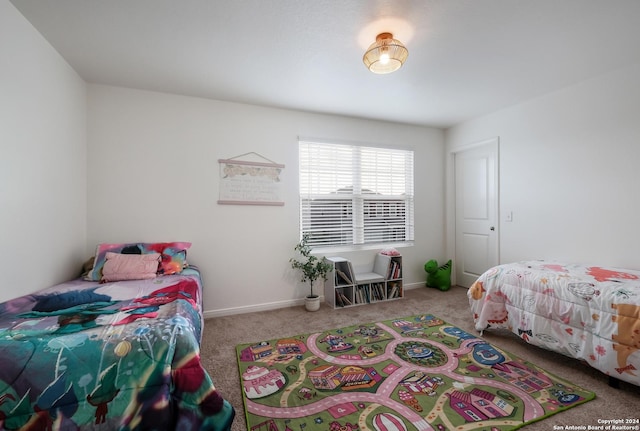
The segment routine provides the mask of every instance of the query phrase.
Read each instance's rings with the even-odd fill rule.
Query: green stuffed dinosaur
[[[427,274],[426,286],[436,288],[442,291],[446,291],[450,289],[451,285],[451,280],[452,260],[450,260],[445,264],[439,266],[436,260],[432,259],[425,264],[424,268]]]

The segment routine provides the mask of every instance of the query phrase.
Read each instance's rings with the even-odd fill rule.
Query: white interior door
[[[457,285],[468,287],[484,272],[491,267],[499,263],[498,189],[498,139],[496,138],[454,153],[455,185],[455,211],[456,215],[455,230],[455,258],[454,265]]]

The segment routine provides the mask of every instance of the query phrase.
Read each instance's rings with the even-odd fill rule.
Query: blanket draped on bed
[[[198,270],[190,267],[181,274],[150,279],[101,284],[77,279],[0,304],[0,428],[9,430],[92,429],[148,430],[179,429],[223,430],[229,428],[234,413],[232,407],[221,397],[200,362],[199,349],[202,327],[201,302],[202,285]]]
[[[640,271],[575,264],[539,261],[526,261],[496,266],[483,273],[470,288],[468,294],[476,329],[481,331],[487,328],[507,328],[529,343],[579,359],[610,376],[640,386]]]

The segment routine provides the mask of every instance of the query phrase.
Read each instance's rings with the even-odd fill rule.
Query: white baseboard
[[[205,319],[210,318],[241,314],[278,309],[295,306],[304,306],[304,298],[297,299],[260,304],[222,309],[203,311],[203,316]],[[410,284],[405,284],[404,287],[405,291],[414,289],[424,287],[425,283],[412,283]],[[324,302],[324,296],[320,295],[321,302]]]
[[[245,306],[214,310],[206,311],[203,312],[203,317],[206,318],[220,317],[224,316],[249,313],[284,308],[293,306],[304,305],[304,297],[299,299],[282,301],[267,303]],[[321,302],[324,302],[324,297],[321,295]]]

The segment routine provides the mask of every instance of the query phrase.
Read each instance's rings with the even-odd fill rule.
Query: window
[[[354,145],[299,141],[300,195],[300,220],[301,234],[310,233],[309,244],[313,246],[329,246],[395,243],[413,241],[414,237],[413,209],[414,205],[413,180],[413,151]]]

